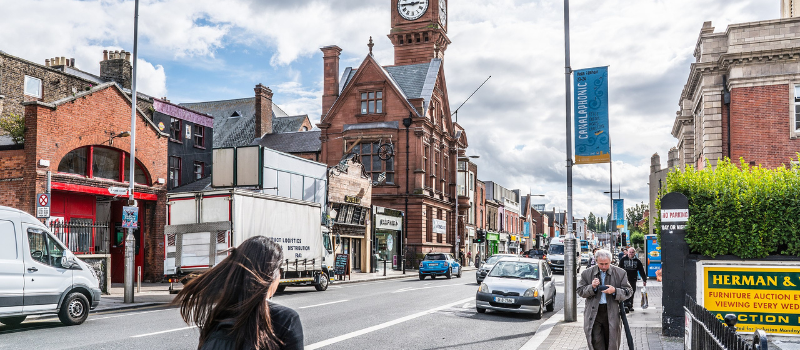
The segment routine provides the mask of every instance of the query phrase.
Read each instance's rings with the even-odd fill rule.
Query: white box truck
[[[168,224],[165,228],[164,275],[172,281],[194,273],[201,273],[217,264],[227,257],[226,249],[237,246],[250,237],[262,235],[281,245],[284,256],[281,272],[280,291],[291,285],[312,285],[319,291],[326,290],[331,279],[333,261],[330,237],[327,228],[321,225],[322,212],[320,203],[260,193],[246,189],[222,189],[168,194]]]

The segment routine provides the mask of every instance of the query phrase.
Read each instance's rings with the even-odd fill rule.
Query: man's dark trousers
[[[637,282],[638,276],[634,274],[634,278],[632,280],[629,276],[628,280],[633,290],[633,292],[631,295],[631,297],[625,300],[624,304],[626,308],[633,309],[633,300],[637,290]]]
[[[595,350],[608,350],[609,336],[609,324],[607,310],[607,304],[599,304],[598,309],[592,329],[592,345]]]

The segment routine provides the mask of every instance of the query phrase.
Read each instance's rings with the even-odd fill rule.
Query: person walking
[[[595,253],[596,265],[582,272],[576,291],[579,296],[585,298],[584,328],[589,350],[615,350],[619,349],[622,335],[619,303],[633,294],[631,287],[627,279],[626,273],[623,269],[611,265],[612,255],[608,250],[602,249]]]
[[[634,292],[625,302],[626,313],[632,311],[633,311],[633,300],[637,285],[637,273],[642,276],[644,286],[646,287],[647,277],[644,267],[640,260],[636,256],[636,249],[632,247],[628,249],[626,256],[625,255],[620,261],[620,266],[626,271],[628,280]]]
[[[228,249],[229,255],[223,261],[190,282],[179,292],[174,303],[180,305],[180,313],[185,323],[196,325],[200,332],[198,350],[232,350],[236,349],[259,350],[303,350],[303,330],[299,316],[294,310],[269,301],[278,288],[280,279],[280,270],[283,254],[280,246],[264,236],[256,236],[245,240],[239,247]]]
[[[589,260],[587,267],[587,269],[588,269],[596,265],[596,260],[595,255],[599,248],[594,248],[592,251],[592,255]]]

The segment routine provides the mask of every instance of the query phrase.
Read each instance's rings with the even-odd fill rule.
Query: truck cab
[[[101,290],[94,269],[78,259],[39,220],[25,212],[12,208],[0,206],[0,323],[10,326],[21,324],[28,315],[57,314],[61,322],[67,325],[77,325],[83,323],[88,316],[90,310],[95,308],[100,300]]]

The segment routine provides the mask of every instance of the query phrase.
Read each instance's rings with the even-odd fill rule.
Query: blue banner
[[[620,221],[625,220],[624,201],[624,199],[612,199],[612,220],[616,220],[618,225],[620,224]]]
[[[524,222],[524,226],[523,235],[524,238],[530,238],[530,223],[528,222]]]
[[[608,87],[608,67],[599,67],[574,71],[573,79],[574,85],[575,164],[610,163],[611,159],[610,153],[609,130]]]

